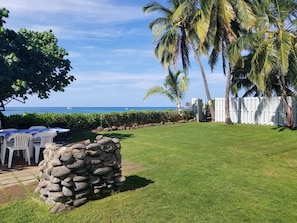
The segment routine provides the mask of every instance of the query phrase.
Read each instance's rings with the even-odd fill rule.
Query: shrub
[[[182,115],[179,115],[177,111],[168,110],[162,111],[132,111],[124,112],[100,113],[83,114],[83,113],[64,114],[50,113],[36,114],[38,113],[26,113],[22,115],[18,114],[15,115],[5,116],[3,122],[3,128],[28,128],[33,125],[55,126],[67,128],[74,130],[88,130],[96,128],[99,126],[105,127],[120,126],[131,126],[135,124],[142,125],[152,123],[156,123],[177,122],[181,120],[188,120],[193,118],[192,111],[186,110],[182,112]]]

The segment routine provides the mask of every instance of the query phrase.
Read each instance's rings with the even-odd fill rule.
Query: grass
[[[50,207],[35,196],[9,203],[0,206],[0,222],[142,222],[175,222],[179,223],[188,222],[297,222],[297,160],[296,131],[269,126],[251,125],[226,125],[222,123],[188,123],[150,127],[133,130],[103,133],[107,136],[117,137],[121,139],[123,159],[137,163],[147,168],[128,176],[122,192],[121,192],[100,200],[92,201],[70,212],[53,215],[49,214]]]

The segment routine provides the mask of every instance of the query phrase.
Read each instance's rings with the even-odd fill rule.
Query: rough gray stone
[[[65,196],[70,197],[73,195],[73,194],[72,190],[65,186],[62,187],[62,192]]]
[[[73,152],[73,157],[76,159],[84,159],[85,155],[85,151],[83,150],[78,151],[80,152]]]
[[[99,158],[99,159],[103,161],[107,161],[111,159],[111,154],[105,153],[105,152],[101,154]]]
[[[50,178],[50,182],[56,184],[60,183],[61,181],[62,180],[56,177],[52,176]]]
[[[67,178],[65,178],[61,183],[61,185],[68,187],[72,187],[74,184],[73,179],[69,177]]]
[[[116,144],[120,143],[120,140],[117,138],[112,138],[112,141]]]
[[[50,181],[50,175],[47,174],[43,172],[41,175],[41,178],[48,181],[49,179]]]
[[[65,197],[62,192],[49,192],[48,195],[49,198],[56,202],[63,202],[65,199]]]
[[[101,155],[101,154],[104,152],[100,149],[96,150],[86,150],[86,155],[97,157]]]
[[[112,138],[108,137],[104,137],[101,139],[96,141],[97,143],[101,145],[106,145],[104,144],[108,143],[112,141]]]
[[[119,177],[115,177],[115,182],[120,183],[118,182],[123,182],[127,179],[123,176],[117,176]]]
[[[80,168],[78,169],[73,169],[73,173],[78,174],[76,175],[81,175],[87,173],[87,169],[85,168]]]
[[[116,150],[115,153],[115,157],[117,161],[118,164],[121,164],[122,162],[122,157],[119,150]]]
[[[76,200],[74,200],[73,205],[74,207],[78,207],[86,203],[88,200],[86,197]]]
[[[86,156],[85,159],[86,165],[96,165],[101,163],[102,162],[99,158],[98,160],[98,157]]]
[[[98,168],[94,170],[94,174],[97,175],[102,175],[107,174],[112,171],[112,167],[104,167],[102,168]]]
[[[52,161],[51,159],[51,164],[53,167],[60,166],[62,165],[61,161],[58,159],[53,159]]]
[[[71,173],[71,170],[68,168],[64,166],[57,166],[59,167],[54,167],[52,171],[52,175],[55,177],[60,177],[65,176]]]
[[[74,209],[74,207],[66,204],[64,203],[57,202],[54,206],[50,211],[50,214],[60,213],[62,212],[69,211],[73,209]]]
[[[79,149],[85,149],[86,147],[87,146],[83,143],[77,143],[73,145],[70,147],[70,150]]]
[[[80,191],[85,189],[88,188],[89,184],[86,182],[74,182],[74,191]]]
[[[60,192],[61,191],[61,187],[60,184],[56,184],[52,183],[48,185],[47,190],[51,192]]]
[[[77,169],[83,167],[85,164],[84,160],[76,160],[74,163],[66,165],[67,168],[72,169]]]
[[[52,174],[52,169],[55,168],[51,165],[46,169],[47,170],[43,172],[46,172],[46,175],[47,173],[50,177]]]
[[[87,151],[88,150],[95,150],[93,151],[100,149],[101,148],[99,144],[97,143],[92,143],[86,146]]]
[[[86,196],[90,194],[90,190],[88,189],[86,190],[78,192],[80,193],[75,193],[74,197],[75,199],[79,199],[84,197],[88,197]]]
[[[67,152],[62,153],[60,159],[63,163],[67,163],[68,164],[74,162],[74,158],[71,152],[69,151]]]
[[[78,175],[74,176],[73,181],[75,182],[86,181],[90,178],[87,176],[81,175]]]
[[[39,186],[42,188],[46,187],[48,185],[49,181],[45,180],[42,178],[41,179],[39,182]]]
[[[103,138],[103,135],[97,135],[96,138],[96,143],[97,141],[98,140],[99,140]],[[102,129],[101,131],[104,129],[100,126]]]
[[[89,182],[91,185],[95,185],[100,183],[101,181],[100,177],[96,176],[98,177],[91,177],[89,180]]]

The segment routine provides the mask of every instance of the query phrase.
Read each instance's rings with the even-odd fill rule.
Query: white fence
[[[238,98],[230,99],[230,113],[231,119],[233,123],[259,124],[268,125],[275,125],[282,126],[286,124],[286,112],[285,107],[281,98],[279,97],[273,97],[269,98],[265,97],[246,97],[242,98]],[[225,122],[225,98],[215,98],[215,122]],[[293,116],[293,120],[295,126],[296,124],[297,109],[296,106],[296,99],[288,96],[288,102],[292,106]]]

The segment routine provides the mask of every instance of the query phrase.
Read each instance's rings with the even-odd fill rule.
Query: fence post
[[[204,121],[203,119],[204,119],[202,108],[203,106],[202,99],[194,98],[192,98],[192,109],[198,123],[199,122]]]

